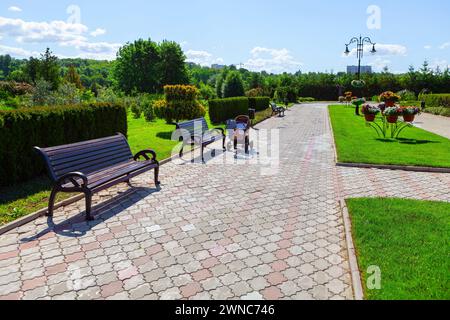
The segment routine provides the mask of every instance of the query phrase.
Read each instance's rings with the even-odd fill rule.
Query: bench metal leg
[[[84,191],[85,195],[86,207],[86,220],[89,221],[93,221],[94,219],[91,212],[92,202],[92,193],[89,191]]]
[[[154,178],[155,184],[157,187],[160,186],[161,182],[159,180],[159,167],[158,167],[154,169]]]
[[[58,188],[54,187],[52,190],[49,200],[48,212],[46,216],[49,217],[53,217],[54,211],[54,205],[57,193],[58,193]]]
[[[179,156],[181,159],[183,157],[184,145],[183,145],[180,151]]]
[[[226,136],[224,136],[223,139],[223,152],[226,152],[227,148],[226,147]]]

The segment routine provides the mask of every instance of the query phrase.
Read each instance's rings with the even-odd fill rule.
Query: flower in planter
[[[396,94],[391,91],[385,91],[387,92],[383,92],[380,96],[380,101],[383,102],[388,102],[395,103],[399,101],[400,101],[401,97],[400,96]]]
[[[389,107],[385,109],[384,114],[386,116],[399,116],[403,114],[403,112],[402,108],[398,107]]]
[[[367,104],[362,107],[361,112],[365,115],[376,115],[380,113],[382,111],[376,106],[374,106]]]
[[[420,113],[420,109],[417,107],[412,106],[408,106],[406,107],[402,107],[402,115],[418,115]]]
[[[354,97],[352,101],[351,101],[353,105],[358,106],[362,105],[362,104],[366,103],[366,100],[364,98],[360,98]]]

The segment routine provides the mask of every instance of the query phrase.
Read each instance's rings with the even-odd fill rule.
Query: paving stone
[[[132,289],[129,291],[130,297],[131,299],[136,300],[141,299],[148,295],[152,293],[152,292],[150,284],[146,283],[141,285],[136,288]]]

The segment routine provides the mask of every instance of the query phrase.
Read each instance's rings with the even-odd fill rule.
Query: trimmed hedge
[[[435,108],[450,108],[450,94],[425,94],[427,95],[422,95],[419,97],[419,101],[423,99],[426,103],[426,107]]]
[[[210,118],[212,122],[217,124],[222,123],[229,119],[233,119],[240,115],[247,115],[250,104],[249,103],[249,99],[246,97],[236,97],[238,98],[215,99],[209,101],[209,110]]]
[[[431,108],[426,108],[425,111],[426,113],[430,113],[431,114],[443,116],[450,117],[450,108],[438,107],[429,107]]]
[[[269,108],[270,106],[270,98],[268,97],[249,97],[249,108],[254,109],[258,112],[263,111]]]
[[[109,136],[119,133],[127,134],[127,112],[124,106],[106,103],[97,103],[89,105],[77,106],[39,107],[9,111],[0,111],[0,186],[10,185],[33,178],[45,172],[44,163],[37,155],[32,148],[35,146],[48,147],[72,143]]]

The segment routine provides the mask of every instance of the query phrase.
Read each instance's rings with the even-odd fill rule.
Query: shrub
[[[2,91],[6,92],[10,95],[15,96],[21,96],[27,94],[29,94],[33,92],[33,86],[27,83],[18,82],[12,81],[0,81],[0,91]]]
[[[259,97],[264,96],[264,90],[261,88],[255,88],[248,91],[247,91],[245,95],[248,97]]]
[[[425,108],[425,112],[436,115],[447,116],[445,117],[450,117],[450,108],[436,107]]]
[[[198,99],[199,95],[199,91],[195,86],[185,85],[168,85],[164,87],[164,92],[166,100],[167,101],[174,101],[179,100],[190,101]]]
[[[270,98],[268,97],[250,97],[248,98],[249,102],[249,108],[254,109],[258,112],[261,111],[263,111],[269,108],[270,102]]]
[[[248,114],[249,104],[249,99],[246,97],[239,97],[235,98],[217,99],[209,101],[209,113],[212,123],[222,123],[229,119],[232,119],[240,115],[244,115]]]
[[[289,87],[281,87],[276,90],[274,98],[277,102],[282,103],[296,103],[297,101],[297,91],[295,88]]]
[[[197,88],[193,86],[181,85],[177,85],[173,86],[164,86],[165,98],[165,103],[159,102],[155,109],[159,118],[165,119],[167,123],[178,122],[181,120],[189,120],[205,116],[206,111],[202,104],[198,100],[199,92]]]
[[[314,102],[316,101],[315,98],[311,97],[299,97],[298,100],[298,102]]]
[[[371,101],[376,102],[380,102],[380,97],[377,95],[376,95],[372,97]]]
[[[141,108],[144,115],[145,120],[148,122],[150,122],[154,120],[155,118],[155,113],[153,108],[153,104],[151,103],[144,103]]]
[[[49,147],[104,137],[113,135],[119,132],[127,135],[127,120],[126,109],[120,105],[104,103],[99,103],[82,106],[61,106],[28,108],[9,111],[0,111],[0,186],[10,185],[33,178],[45,172],[44,163],[33,150],[33,146]]]
[[[419,96],[419,100],[423,100],[426,104],[426,108],[430,107],[431,108],[450,108],[450,94],[425,94]]]
[[[208,85],[202,83],[201,82],[199,91],[202,99],[207,101],[213,99],[217,98],[216,92],[214,88]]]
[[[132,112],[134,120],[135,119],[139,119],[141,117],[142,111],[140,107],[137,103],[132,103],[130,107],[131,112]]]
[[[399,95],[401,97],[401,101],[413,101],[417,99],[417,98],[414,92],[410,91],[405,89],[405,90],[400,91],[396,94]]]
[[[245,95],[244,86],[243,81],[241,75],[237,72],[230,72],[227,76],[223,85],[223,95],[222,93],[223,98],[237,97],[241,97]]]
[[[164,99],[158,99],[160,100],[155,100],[152,105],[154,113],[157,118],[164,119],[165,116],[166,102]]]

